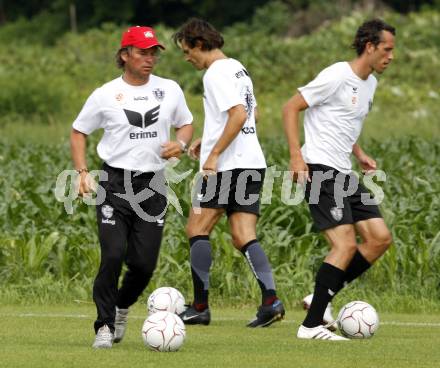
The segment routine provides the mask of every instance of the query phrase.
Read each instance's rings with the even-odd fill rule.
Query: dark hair
[[[177,45],[183,41],[191,48],[197,47],[196,46],[199,41],[202,49],[200,50],[207,51],[214,49],[221,49],[224,44],[224,40],[221,34],[209,23],[201,19],[195,18],[190,18],[186,23],[181,26],[180,30],[175,33],[172,37],[176,45]]]
[[[121,54],[124,52],[129,52],[129,48],[131,48],[131,46],[127,46],[129,47],[124,47],[119,49],[116,54],[115,57],[117,67],[121,69],[124,69],[125,63],[126,62],[122,59]]]
[[[373,19],[363,23],[358,29],[355,36],[352,46],[356,51],[357,55],[360,55],[364,52],[366,44],[369,42],[376,46],[381,42],[381,31],[387,31],[395,35],[395,28],[380,19]]]

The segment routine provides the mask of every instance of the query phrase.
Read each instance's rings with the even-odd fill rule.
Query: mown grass
[[[140,330],[147,311],[144,305],[137,304],[131,313],[127,333],[124,341],[108,351],[94,351],[91,347],[93,340],[92,326],[95,311],[92,305],[82,306],[0,307],[0,320],[2,331],[1,367],[135,367],[231,367],[335,367],[340,368],[387,367],[391,368],[420,367],[437,367],[440,356],[438,345],[440,341],[440,318],[436,315],[420,315],[380,314],[382,324],[373,339],[363,341],[355,340],[343,343],[323,341],[302,341],[295,338],[296,329],[303,319],[303,312],[296,310],[287,310],[287,320],[265,329],[247,329],[244,324],[254,315],[254,309],[248,308],[233,309],[212,306],[213,320],[210,326],[187,326],[187,338],[179,353],[155,353],[146,349],[141,341]]]

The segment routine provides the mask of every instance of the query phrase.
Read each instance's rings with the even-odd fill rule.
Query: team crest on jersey
[[[358,87],[352,87],[352,92],[351,103],[353,106],[357,104],[358,100]]]
[[[104,217],[108,219],[112,217],[113,216],[114,208],[109,205],[103,205],[101,209],[101,212]]]
[[[124,97],[125,96],[121,93],[119,93],[115,95],[115,97],[116,101],[120,102],[123,101]]]
[[[164,90],[160,88],[157,88],[152,91],[152,92],[154,96],[158,102],[162,102],[165,96],[165,92]]]
[[[104,224],[115,225],[117,220],[111,219],[113,215],[114,210],[113,207],[112,207],[108,205],[103,205],[101,209],[101,212],[104,218],[101,219],[101,223]]]
[[[334,207],[330,209],[330,212],[334,220],[340,222],[343,216],[343,212],[342,208]]]

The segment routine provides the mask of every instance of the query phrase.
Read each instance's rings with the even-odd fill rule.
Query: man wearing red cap
[[[105,189],[105,200],[96,206],[99,238],[101,249],[101,263],[93,288],[93,296],[97,309],[97,318],[94,325],[96,336],[93,348],[110,348],[113,342],[121,341],[125,332],[129,307],[137,300],[147,285],[155,269],[160,247],[167,205],[164,169],[167,159],[180,156],[193,135],[192,116],[188,108],[181,88],[172,80],[162,78],[151,74],[163,46],[158,42],[154,30],[148,27],[130,27],[122,36],[121,47],[116,56],[117,65],[123,69],[123,75],[103,85],[92,93],[74,122],[71,137],[72,160],[79,175],[79,196],[92,192],[92,180],[88,173],[85,154],[87,136],[97,129],[102,128],[104,133],[97,147],[97,152],[103,163],[98,190]],[[118,281],[124,260],[128,267],[121,285],[118,289]],[[170,127],[175,128],[176,141],[170,141]]]

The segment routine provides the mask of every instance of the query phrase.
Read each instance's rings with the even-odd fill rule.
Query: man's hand
[[[87,171],[82,171],[78,176],[76,180],[76,185],[75,185],[78,191],[78,196],[82,197],[96,191],[97,185],[97,183]]]
[[[307,181],[311,182],[309,175],[309,169],[302,157],[298,157],[294,159],[291,159],[290,164],[290,171],[293,172],[293,180],[297,182],[299,184],[305,185]]]
[[[197,138],[197,139],[193,141],[188,150],[188,154],[192,159],[197,160],[200,158],[201,142],[201,138]]]
[[[377,167],[376,161],[367,155],[365,154],[358,157],[357,156],[358,161],[363,173],[367,175],[371,175],[372,174],[376,171]]]
[[[164,143],[161,145],[162,149],[161,153],[161,157],[165,159],[169,159],[173,157],[179,158],[183,152],[183,148],[181,143],[176,141],[171,141]]]
[[[212,153],[208,156],[208,157],[202,168],[204,175],[213,175],[217,173],[217,168],[218,156]]]
[[[375,170],[376,172],[377,166],[376,161],[367,155],[362,149],[358,143],[353,144],[353,153],[356,158],[357,158],[359,165],[361,168],[363,173],[366,175],[374,174]]]

